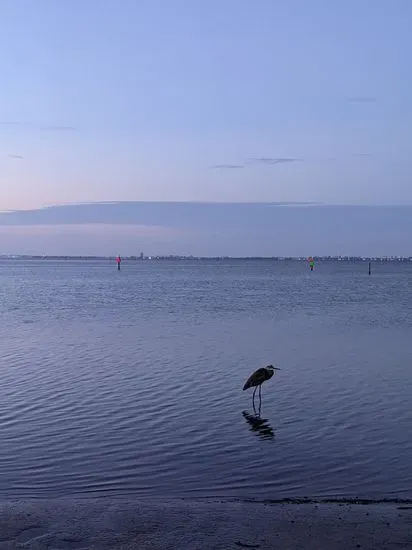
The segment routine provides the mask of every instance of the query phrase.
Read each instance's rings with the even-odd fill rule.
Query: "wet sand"
[[[243,548],[295,550],[349,550],[412,549],[412,503],[402,502],[359,503],[353,502],[264,502],[223,500],[176,500],[150,501],[101,498],[97,499],[8,501],[0,503],[0,549],[51,549],[55,550],[70,549],[80,550],[93,549],[186,550],[238,550]]]

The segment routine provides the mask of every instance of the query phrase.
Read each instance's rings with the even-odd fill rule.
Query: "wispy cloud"
[[[14,154],[10,154],[9,153],[8,158],[15,159],[19,159],[19,160],[23,159],[23,156],[22,155]]]
[[[222,170],[241,169],[245,168],[245,164],[266,164],[267,165],[287,164],[287,163],[299,162],[303,160],[299,158],[295,158],[295,157],[254,157],[254,158],[249,158],[245,160],[245,164],[226,163],[226,164],[215,164],[210,166],[211,169],[222,169]]]
[[[258,158],[253,158],[249,159],[249,162],[260,164],[267,164],[274,165],[279,164],[292,163],[301,161],[302,160],[297,158],[291,157],[260,157]]]
[[[212,165],[211,168],[214,169],[240,169],[245,167],[243,165],[235,164],[218,164],[216,165]]]
[[[371,153],[354,153],[350,156],[355,157],[370,157],[372,156]]]
[[[300,207],[319,206],[325,204],[321,202],[309,201],[293,201],[291,202],[284,202],[272,203],[265,205],[272,208],[276,207]]]
[[[77,128],[72,126],[58,125],[50,125],[48,126],[43,126],[42,125],[41,130],[46,131],[65,132],[76,132]]]
[[[374,96],[356,96],[348,98],[348,101],[351,103],[376,103],[378,100],[378,98]]]
[[[18,121],[14,120],[0,120],[0,126],[20,126],[31,127],[31,128],[43,131],[68,132],[75,132],[79,130],[75,126],[67,125],[40,124],[35,123],[31,122]]]

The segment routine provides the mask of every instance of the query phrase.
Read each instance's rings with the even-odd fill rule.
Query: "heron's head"
[[[265,368],[273,371],[277,370],[280,370],[280,368],[272,365],[269,365]]]

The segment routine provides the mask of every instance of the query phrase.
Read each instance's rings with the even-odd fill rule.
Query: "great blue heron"
[[[268,365],[268,366],[257,369],[247,380],[243,387],[243,391],[248,389],[254,387],[253,397],[252,399],[254,404],[255,393],[257,388],[259,387],[259,397],[261,400],[261,387],[262,383],[271,378],[274,374],[275,370],[280,370],[279,368],[272,365]]]

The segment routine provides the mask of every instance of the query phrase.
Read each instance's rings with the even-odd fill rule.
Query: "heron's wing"
[[[248,379],[243,387],[243,391],[251,387],[256,386],[262,383],[266,380],[266,370],[264,367],[257,369]]]

